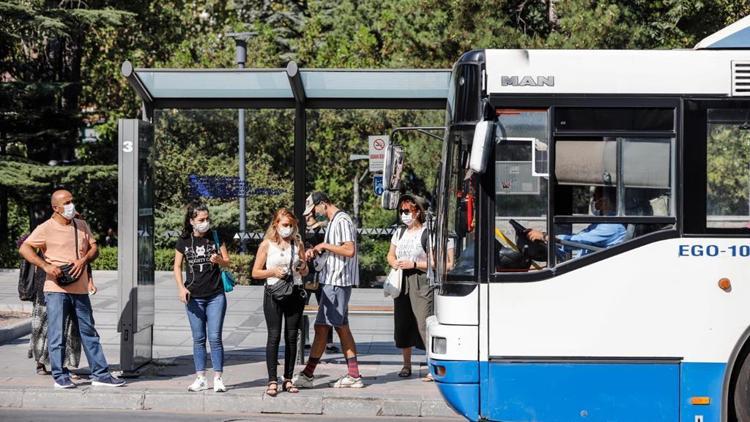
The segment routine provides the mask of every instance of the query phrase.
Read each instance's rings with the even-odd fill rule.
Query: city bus
[[[689,50],[477,50],[466,53],[453,65],[435,213],[435,315],[428,320],[428,366],[447,404],[468,420],[525,421],[750,421],[750,50],[698,48]]]

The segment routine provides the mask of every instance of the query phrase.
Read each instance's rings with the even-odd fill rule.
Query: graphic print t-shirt
[[[201,237],[192,236],[187,238],[178,238],[175,249],[184,255],[186,263],[185,268],[185,286],[190,292],[191,296],[198,298],[203,298],[212,296],[223,291],[223,286],[221,280],[221,271],[219,265],[210,263],[210,258],[212,254],[219,254],[209,232],[205,236]]]

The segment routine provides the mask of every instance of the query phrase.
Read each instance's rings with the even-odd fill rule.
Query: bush
[[[229,270],[235,277],[238,284],[245,285],[251,284],[251,267],[255,256],[251,254],[242,255],[230,253],[230,265]],[[118,251],[117,247],[103,247],[99,249],[99,257],[92,264],[92,269],[97,270],[118,270]],[[155,271],[172,271],[173,267],[175,252],[173,248],[159,248],[154,251]],[[18,258],[16,262],[12,267],[17,267]]]
[[[118,251],[117,247],[101,247],[98,249],[99,253],[98,257],[91,265],[93,270],[118,270]]]
[[[385,276],[388,270],[387,255],[390,244],[390,239],[376,238],[370,237],[366,238],[362,237],[359,244],[360,283],[360,287],[368,287],[372,285],[378,276]]]

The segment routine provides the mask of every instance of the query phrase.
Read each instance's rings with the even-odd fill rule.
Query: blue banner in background
[[[207,198],[224,199],[235,199],[243,196],[260,195],[266,195],[270,196],[283,194],[284,190],[258,187],[253,188],[247,181],[241,182],[238,177],[220,176],[200,176],[192,174],[188,176],[188,182],[191,196]]]

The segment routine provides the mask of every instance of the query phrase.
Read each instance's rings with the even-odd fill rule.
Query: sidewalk
[[[396,376],[401,367],[400,351],[392,345],[392,315],[350,315],[350,324],[358,346],[360,370],[368,387],[361,389],[330,389],[327,384],[346,372],[346,364],[342,354],[325,355],[316,372],[316,388],[295,394],[281,393],[275,398],[264,396],[266,379],[265,358],[266,329],[262,309],[262,286],[238,286],[228,297],[228,309],[224,325],[225,370],[224,381],[230,391],[216,394],[211,390],[199,393],[189,393],[186,389],[193,379],[192,340],[183,305],[177,301],[171,272],[157,272],[156,277],[156,309],[154,333],[154,362],[144,368],[139,379],[129,379],[126,387],[115,389],[91,387],[83,375],[76,390],[53,390],[51,377],[35,375],[34,361],[27,358],[28,336],[0,345],[0,407],[33,408],[135,409],[174,412],[279,413],[367,416],[444,416],[459,419],[446,405],[434,384],[421,382],[420,378],[426,374],[424,353],[414,355],[413,376],[406,380]],[[118,315],[117,273],[113,271],[96,271],[93,276],[100,291],[92,298],[97,326],[107,358],[113,370],[117,370],[119,359],[119,333],[115,332]],[[20,303],[16,297],[17,271],[0,270],[0,309],[18,309]],[[393,304],[379,289],[355,289],[352,295],[352,306],[380,306]],[[88,373],[85,358],[82,352],[81,373]],[[283,364],[283,340],[279,359]],[[279,374],[283,374],[283,366],[279,366]]]

